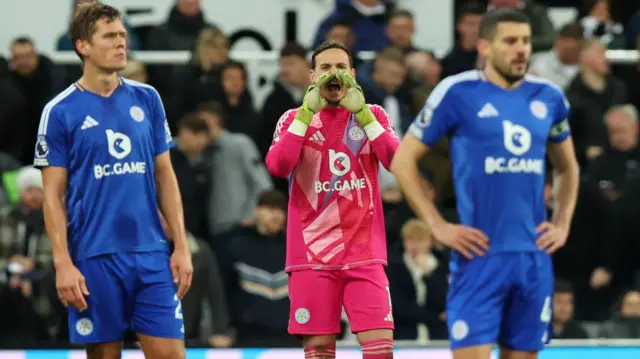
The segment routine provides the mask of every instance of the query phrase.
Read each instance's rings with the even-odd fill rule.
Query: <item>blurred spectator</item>
[[[640,338],[640,291],[634,290],[629,290],[623,294],[612,319],[604,324],[602,329],[601,336],[605,338],[628,339],[635,339]]]
[[[143,83],[148,83],[148,77],[145,65],[141,62],[137,61],[133,59],[129,59],[126,68],[119,73],[122,77]]]
[[[33,41],[26,37],[20,37],[13,40],[11,48],[10,76],[21,92],[25,100],[25,115],[23,124],[19,129],[19,133],[14,131],[12,135],[21,146],[18,158],[24,164],[31,163],[33,159],[33,150],[35,143],[37,131],[44,106],[62,87],[61,79],[50,59],[36,51]]]
[[[569,23],[562,27],[557,36],[554,47],[552,50],[534,55],[531,61],[530,72],[540,76],[549,80],[564,89],[574,78],[579,70],[580,51],[584,40],[582,27],[577,23]]]
[[[355,52],[366,51],[378,51],[390,44],[387,36],[385,27],[387,11],[390,5],[381,0],[354,0],[350,2],[343,2],[337,3],[335,11],[322,21],[319,27],[312,47],[315,48],[327,39],[327,32],[337,23],[344,23],[349,25],[355,33],[356,43],[353,49]]]
[[[604,150],[603,154],[594,160],[589,170],[589,186],[599,200],[597,206],[606,212],[611,222],[607,239],[615,245],[610,261],[600,268],[598,276],[593,278],[594,284],[604,286],[615,280],[620,287],[628,287],[634,285],[636,281],[636,274],[640,269],[637,252],[640,248],[640,243],[637,239],[640,232],[637,216],[637,199],[640,194],[639,188],[640,176],[640,151],[638,147],[639,123],[639,117],[637,109],[631,105],[625,105],[612,108],[607,114],[606,119],[607,130],[611,147]]]
[[[534,0],[489,0],[489,9],[498,8],[517,8],[523,11],[529,18],[531,22],[532,32],[532,46],[534,52],[551,50],[556,36],[554,26],[551,21],[546,7],[538,3]]]
[[[448,285],[447,279],[446,264],[442,264],[432,253],[432,235],[427,225],[416,219],[411,219],[404,224],[401,231],[402,242],[397,245],[402,248],[390,251],[388,271],[395,326],[394,338],[401,340],[417,340],[420,345],[424,345],[430,340],[442,340],[447,339],[446,309],[446,296]]]
[[[352,67],[355,68],[363,61],[359,57],[357,52],[355,52],[354,48],[357,40],[356,36],[350,24],[343,22],[338,21],[331,25],[331,26],[326,34],[326,41],[336,41],[343,44],[349,48],[352,53],[352,58],[354,63]]]
[[[233,290],[230,294],[233,317],[240,346],[272,346],[274,342],[284,342],[295,346],[296,340],[287,333],[289,313],[288,276],[284,270],[286,250],[285,225],[288,200],[281,191],[271,190],[262,193],[257,201],[255,229],[248,230],[246,234],[234,238],[231,247],[231,260],[233,264]]]
[[[255,142],[258,136],[262,122],[260,116],[255,109],[252,96],[247,86],[247,77],[246,68],[240,63],[231,61],[226,63],[221,70],[222,89],[218,94],[207,100],[213,100],[222,104],[225,115],[225,130],[233,133],[244,134],[248,136]]]
[[[262,122],[260,130],[257,137],[257,143],[260,153],[265,156],[271,144],[276,125],[282,115],[290,109],[300,106],[306,90],[310,83],[309,74],[310,68],[310,63],[307,58],[307,49],[296,43],[288,43],[280,50],[280,72],[278,77],[274,82],[273,90],[266,98],[262,112]],[[273,177],[275,188],[286,193],[288,192],[288,180]]]
[[[640,109],[640,62],[634,64],[630,64],[625,66],[621,68],[621,72],[619,73],[619,77],[625,81],[628,91],[630,97],[630,101],[635,107]],[[636,37],[635,44],[635,49],[640,52],[640,31]],[[639,20],[640,22],[640,15]]]
[[[178,131],[176,145],[170,151],[171,158],[178,182],[183,204],[186,230],[199,238],[209,238],[210,235],[208,225],[209,198],[212,185],[211,180],[212,167],[211,158],[204,151],[210,144],[211,140],[207,123],[196,114],[188,114],[181,119],[178,125]]]
[[[418,51],[413,45],[413,37],[415,33],[415,22],[412,13],[406,10],[401,10],[393,10],[389,16],[386,27],[386,32],[389,39],[390,45],[399,48],[406,54],[414,51]]]
[[[627,39],[627,49],[636,49],[640,46],[638,46],[638,39],[640,36],[640,9],[638,9],[632,17],[625,31]]]
[[[609,49],[615,49],[624,48],[625,44],[624,31],[623,25],[612,20],[610,8],[611,4],[610,0],[585,0],[585,8],[586,16],[581,19],[580,23],[584,29],[584,36],[589,39],[593,38],[598,39]]]
[[[405,61],[412,81],[415,85],[411,91],[409,105],[411,116],[415,117],[423,107],[428,97],[439,82],[442,76],[443,68],[433,53],[427,52],[414,52],[406,56]]]
[[[363,76],[365,80],[359,82],[362,87],[366,99],[368,103],[382,106],[389,116],[390,122],[394,127],[399,136],[402,136],[411,123],[412,119],[404,95],[398,93],[406,77],[406,70],[404,60],[404,55],[401,49],[394,47],[388,47],[378,53],[373,63],[373,71],[370,80]]]
[[[579,323],[573,320],[574,308],[574,292],[571,283],[560,279],[556,279],[553,301],[553,339],[588,339],[588,336],[586,332]]]
[[[185,68],[177,68],[174,72],[174,83],[178,85],[173,87],[170,107],[175,109],[171,112],[179,115],[196,110],[197,106],[214,98],[222,92],[222,69],[229,60],[228,56],[229,50],[229,39],[223,32],[214,28],[205,28],[200,33],[197,40],[190,64]]]
[[[476,68],[478,53],[476,48],[479,35],[479,25],[483,15],[486,11],[486,7],[479,3],[475,2],[470,2],[463,5],[460,11],[456,24],[456,29],[457,39],[453,49],[442,59],[443,72],[441,77],[443,78]]]
[[[575,144],[577,158],[582,170],[586,170],[589,162],[602,153],[603,149],[607,144],[606,131],[603,120],[605,112],[613,106],[627,102],[627,93],[623,82],[615,77],[610,76],[610,67],[605,48],[600,40],[586,40],[580,55],[580,71],[566,89],[566,95],[571,107],[569,119]]]
[[[194,45],[201,42],[201,31],[208,29],[218,30],[217,26],[207,23],[200,7],[200,0],[175,0],[175,4],[172,8],[165,23],[147,30],[144,41],[144,50],[159,51],[189,51],[194,50]],[[211,77],[211,74],[206,74],[213,69],[208,64],[213,51],[209,51],[204,54],[198,52],[196,57],[200,64],[203,64],[202,73],[199,71],[193,74],[189,73],[185,74],[182,65],[149,65],[148,70],[150,82],[164,98],[169,100],[166,110],[169,119],[175,119],[170,124],[171,129],[175,130],[175,120],[180,118],[184,113],[194,111],[197,105],[205,100],[198,97],[202,88],[195,85],[202,78]],[[186,109],[180,106],[183,99],[193,99],[193,102],[187,102]],[[224,47],[229,48],[226,42]]]
[[[0,58],[0,97],[3,101],[0,101],[0,152],[18,158],[22,157],[22,153],[24,144],[18,135],[22,133],[22,129],[25,119],[25,99],[21,92],[10,78],[8,68],[8,64],[4,58]]]
[[[194,270],[192,286],[182,302],[185,331],[185,340],[190,344],[201,346],[203,341],[208,343],[204,346],[222,348],[231,346],[229,309],[227,305],[222,278],[217,261],[208,244],[188,233],[187,238],[191,252]],[[208,330],[201,330],[201,325],[205,314],[204,305],[208,306],[210,323],[204,323]],[[203,337],[203,332],[211,332],[209,336]]]
[[[158,26],[150,31],[145,42],[146,46],[146,50],[156,50],[160,51],[177,50],[191,50],[202,30],[206,28],[217,28],[216,26],[207,23],[200,7],[200,0],[176,0],[174,5],[169,14],[168,18],[164,24]]]
[[[71,37],[68,33],[68,31],[66,31],[58,37],[56,48],[57,51],[75,51],[75,44],[73,44]],[[135,33],[134,29],[125,21],[123,21],[125,28],[127,31],[127,48],[130,50],[140,50],[140,44],[138,38]],[[75,13],[77,6],[83,3],[93,2],[95,0],[73,0],[72,5],[71,14],[69,24]]]
[[[212,190],[210,191],[208,224],[213,237],[213,247],[220,260],[222,267],[226,264],[223,259],[226,254],[231,241],[244,228],[252,227],[255,223],[255,207],[261,193],[273,187],[270,177],[264,165],[262,158],[255,145],[247,135],[231,133],[224,128],[226,118],[220,104],[213,102],[200,105],[200,115],[207,122],[212,142],[211,153],[213,162],[211,167],[212,179]]]
[[[13,340],[13,345],[29,343],[37,339],[46,339],[47,333],[45,328],[44,315],[49,314],[50,304],[47,294],[47,287],[54,284],[43,280],[53,269],[51,261],[52,256],[49,238],[46,234],[42,209],[44,195],[42,177],[39,170],[29,166],[21,168],[17,176],[17,183],[20,199],[18,205],[0,208],[0,306],[4,309],[0,326],[0,343],[6,345]]]

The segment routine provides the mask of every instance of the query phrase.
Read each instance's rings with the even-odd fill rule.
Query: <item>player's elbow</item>
[[[293,169],[288,163],[282,156],[278,156],[271,151],[270,150],[266,157],[265,161],[268,172],[272,175],[276,177],[282,178],[286,178],[290,174]]]
[[[399,151],[393,157],[391,161],[390,168],[391,173],[397,178],[402,172],[407,170],[410,166],[415,165],[405,156]]]

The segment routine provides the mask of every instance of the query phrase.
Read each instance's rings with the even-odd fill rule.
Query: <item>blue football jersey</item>
[[[536,227],[545,220],[547,211],[543,195],[544,191],[547,144],[551,142],[561,142],[569,137],[568,115],[569,107],[561,89],[547,81],[527,74],[520,86],[511,90],[502,89],[488,80],[483,71],[473,70],[446,78],[435,88],[408,132],[430,147],[434,146],[445,135],[449,136],[450,154],[459,216],[462,224],[480,229],[489,237],[490,252],[537,251],[535,241],[539,236],[536,232]]]
[[[162,227],[158,211],[154,173],[154,158],[167,151],[173,144],[162,103],[158,93],[153,87],[125,79],[119,79],[119,85],[110,97],[104,97],[86,90],[76,83],[62,92],[45,106],[41,117],[35,151],[34,165],[40,168],[50,166],[66,168],[68,172],[68,186],[66,192],[66,204],[68,220],[68,241],[71,257],[77,261],[103,254],[122,252],[134,252],[168,250],[168,243]]]

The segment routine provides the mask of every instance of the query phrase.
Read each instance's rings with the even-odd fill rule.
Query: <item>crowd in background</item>
[[[286,332],[289,314],[287,276],[284,270],[287,181],[271,177],[263,165],[277,121],[286,110],[299,106],[309,82],[309,47],[290,42],[280,49],[279,72],[273,76],[273,89],[260,109],[255,105],[247,84],[247,68],[229,56],[229,37],[213,23],[207,23],[197,1],[177,0],[165,23],[155,27],[127,28],[131,50],[192,50],[192,58],[187,64],[149,65],[131,59],[122,76],[153,85],[161,95],[177,145],[170,151],[184,202],[186,224],[195,270],[193,287],[183,302],[186,340],[189,346],[283,346],[298,345]],[[568,244],[554,255],[556,278],[553,321],[555,338],[640,338],[640,223],[636,207],[640,194],[640,151],[638,147],[640,95],[640,64],[613,66],[606,57],[606,49],[640,49],[640,9],[627,25],[612,19],[608,0],[588,0],[575,21],[556,28],[549,19],[546,8],[532,0],[490,0],[489,7],[520,7],[532,20],[534,52],[529,71],[562,87],[572,108],[569,119],[581,170],[581,189]],[[48,345],[68,341],[66,310],[57,300],[51,252],[42,214],[42,180],[39,171],[30,167],[42,108],[54,95],[77,80],[82,73],[79,65],[57,65],[40,53],[28,36],[14,39],[9,60],[0,58],[0,301],[0,348]],[[441,59],[427,48],[417,48],[411,40],[416,31],[428,25],[415,23],[411,13],[382,0],[339,1],[334,13],[320,23],[313,47],[325,40],[339,40],[354,51],[354,67],[368,103],[382,105],[401,137],[437,83],[445,77],[483,66],[476,51],[479,21],[488,8],[486,3],[467,2],[456,15],[456,45]],[[391,174],[382,170],[380,181],[386,221],[389,252],[388,272],[397,338],[422,342],[446,338],[447,250],[432,240],[428,227],[413,215]],[[443,139],[420,163],[428,194],[449,220],[456,221],[456,207],[447,140]],[[73,51],[71,39],[65,34],[59,37],[58,51]],[[367,62],[357,57],[359,51],[377,51],[375,59]],[[551,212],[552,194],[549,174],[546,196]],[[345,320],[344,335],[350,333]]]

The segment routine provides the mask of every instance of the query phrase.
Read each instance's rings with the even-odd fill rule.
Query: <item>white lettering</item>
[[[362,189],[366,188],[366,182],[364,178],[359,179],[343,180],[338,180],[333,183],[333,188],[331,182],[327,181],[324,182],[318,181],[315,182],[314,187],[315,193],[328,192],[340,192],[344,190],[348,191],[358,189]]]
[[[544,172],[544,162],[542,159],[520,158],[503,158],[485,157],[485,171],[487,174],[504,173],[514,173],[537,174],[542,175]]]
[[[94,165],[94,177],[97,179],[114,175],[142,174],[146,173],[146,162],[118,162],[112,165],[108,164],[102,165]]]

